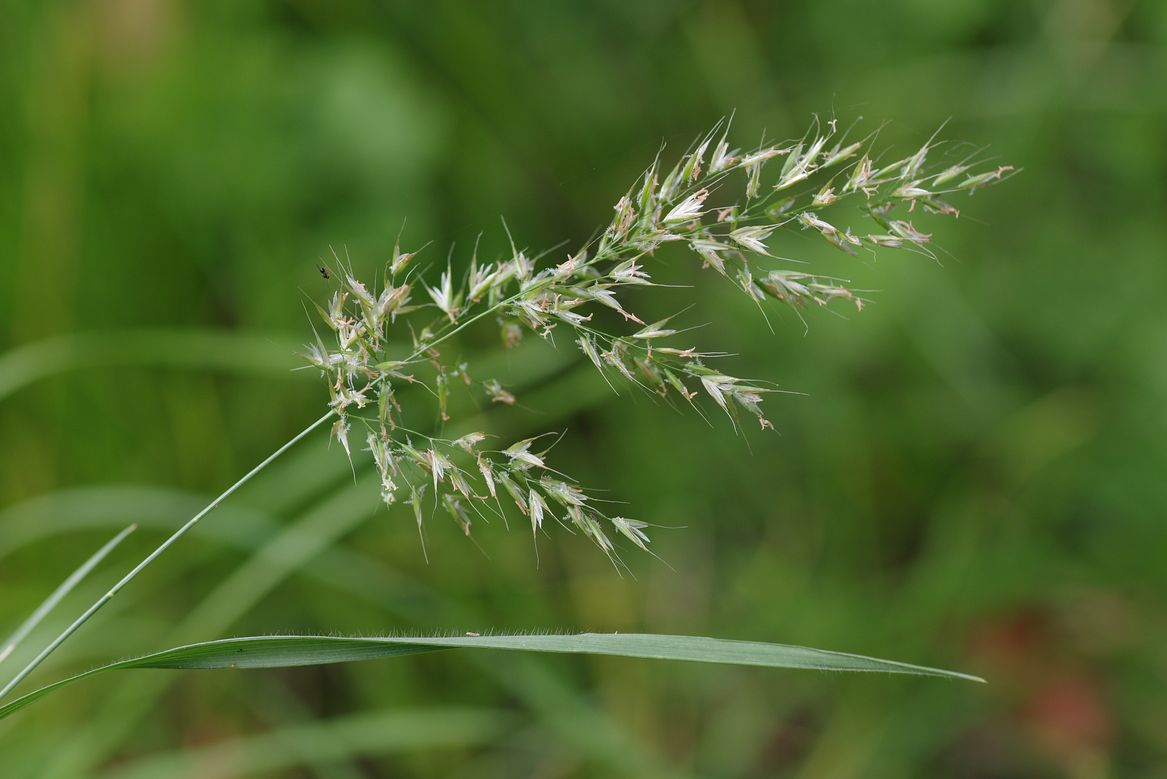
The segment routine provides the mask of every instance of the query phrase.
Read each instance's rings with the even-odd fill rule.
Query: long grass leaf
[[[56,689],[106,671],[130,669],[250,669],[297,667],[358,661],[452,649],[488,649],[600,655],[798,669],[912,674],[983,682],[981,678],[962,673],[857,655],[788,645],[698,637],[645,634],[584,634],[564,635],[514,635],[350,638],[325,636],[270,636],[235,638],[187,645],[106,665],[51,684],[0,707],[0,720]]]

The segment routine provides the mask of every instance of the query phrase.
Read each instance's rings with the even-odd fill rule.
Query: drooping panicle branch
[[[643,549],[645,524],[603,514],[578,485],[550,470],[532,438],[499,450],[484,449],[485,433],[450,441],[405,430],[398,391],[407,386],[421,387],[435,397],[440,425],[448,421],[451,387],[478,385],[491,402],[514,405],[516,398],[496,377],[473,383],[467,363],[449,363],[439,346],[468,326],[493,317],[507,348],[517,347],[529,331],[548,338],[561,329],[610,384],[626,383],[665,398],[678,397],[697,410],[704,396],[737,426],[745,414],[765,429],[773,427],[760,407],[772,384],[730,376],[712,366],[719,353],[698,351],[670,319],[648,324],[635,313],[630,292],[661,287],[653,278],[654,253],[665,244],[685,245],[702,267],[728,279],[758,306],[772,300],[795,309],[843,302],[861,309],[864,300],[841,280],[783,266],[771,248],[787,230],[810,231],[848,255],[904,247],[926,252],[931,238],[914,220],[932,215],[959,216],[947,199],[1003,180],[1013,171],[1009,166],[983,168],[968,160],[938,167],[928,163],[938,145],[934,138],[907,156],[888,162],[874,149],[875,135],[853,141],[832,122],[815,123],[802,138],[743,151],[731,146],[727,121],[699,140],[669,169],[658,158],[616,203],[612,220],[592,242],[557,262],[530,255],[510,241],[510,253],[491,262],[480,262],[477,249],[460,279],[449,261],[432,286],[409,275],[414,252],[403,252],[398,241],[380,283],[370,290],[343,264],[332,275],[338,286],[327,307],[317,307],[335,341],[327,345],[318,337],[305,356],[325,377],[336,418],[332,431],[351,460],[354,440],[364,442],[380,477],[382,498],[388,505],[407,495],[420,527],[426,515],[420,508],[427,490],[468,535],[475,518],[504,513],[503,498],[529,520],[536,534],[550,517],[585,534],[610,555],[614,548],[608,534],[615,532]],[[870,226],[847,224],[842,203],[860,206]],[[424,302],[412,302],[419,284]],[[354,423],[365,429],[353,437]]]

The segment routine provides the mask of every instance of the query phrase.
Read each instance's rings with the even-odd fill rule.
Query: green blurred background
[[[385,261],[404,218],[408,245],[433,240],[432,262],[484,231],[484,253],[503,250],[500,214],[532,249],[585,240],[664,141],[675,151],[731,111],[740,142],[801,134],[813,113],[885,126],[882,141],[913,150],[946,118],[945,137],[977,143],[1025,172],[962,203],[959,221],[932,222],[942,262],[890,250],[875,260],[834,257],[826,244],[791,233],[788,253],[840,269],[875,298],[862,315],[777,316],[774,334],[736,291],[674,257],[672,279],[697,286],[657,298],[664,312],[694,300],[701,344],[735,350],[732,368],[802,392],[767,402],[779,435],[741,437],[640,397],[614,396],[568,349],[488,350],[478,363],[510,384],[524,405],[481,422],[505,438],[565,429],[556,465],[629,505],[622,513],[678,528],[655,532],[656,559],[631,552],[623,579],[588,543],[562,532],[540,544],[538,566],[527,533],[485,526],[469,544],[449,521],[432,524],[426,565],[407,506],[386,512],[365,472],[355,485],[344,458],[318,434],[230,501],[62,650],[36,679],[187,640],[278,631],[582,630],[675,632],[804,644],[950,667],[988,676],[989,686],[600,659],[454,654],[284,672],[114,675],[79,686],[0,724],[0,777],[387,777],[394,776],[1167,777],[1167,413],[1167,239],[1167,3],[1114,0],[523,3],[207,2],[105,0],[101,2],[6,2],[0,13],[0,626],[13,626],[98,545],[131,520],[144,527],[37,635],[41,642],[165,532],[323,411],[324,394],[309,372],[291,372],[309,330],[304,304],[327,293],[315,267],[335,246],[370,271]]]

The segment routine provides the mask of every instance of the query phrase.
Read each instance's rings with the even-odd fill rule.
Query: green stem
[[[65,580],[26,620],[13,634],[0,651],[0,664],[14,652],[16,648],[66,596],[72,591],[74,587],[94,570],[108,554],[136,529],[137,525],[131,525],[122,531],[89,558]]]
[[[178,540],[192,529],[224,500],[310,433],[335,415],[335,411],[330,410],[279,448],[223,492],[177,530],[112,587],[109,591],[95,602],[48,645],[0,690],[0,701],[6,696],[53,652],[157,558]]]

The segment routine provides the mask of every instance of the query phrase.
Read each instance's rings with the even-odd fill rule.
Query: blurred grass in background
[[[326,293],[315,267],[335,246],[368,271],[384,262],[405,217],[408,245],[434,240],[430,263],[456,243],[464,256],[481,229],[487,255],[505,246],[498,216],[532,249],[587,239],[664,141],[674,153],[731,111],[740,142],[800,134],[813,114],[863,120],[900,149],[915,148],[948,118],[944,136],[983,145],[1024,174],[963,204],[961,220],[936,225],[942,264],[901,252],[856,261],[793,232],[786,253],[824,264],[877,294],[861,316],[778,316],[775,335],[734,290],[677,262],[673,279],[696,285],[700,343],[736,346],[735,368],[807,394],[768,401],[779,435],[742,439],[642,398],[617,398],[572,355],[536,345],[479,361],[511,384],[525,408],[490,415],[490,429],[504,437],[566,428],[556,462],[646,520],[684,528],[656,531],[656,549],[672,568],[639,554],[623,580],[584,540],[559,533],[534,556],[526,533],[480,528],[477,548],[439,520],[428,529],[431,564],[423,563],[408,508],[385,512],[366,473],[354,485],[345,459],[320,436],[272,468],[91,624],[39,678],[180,641],[259,632],[561,629],[680,632],[806,644],[959,668],[991,678],[985,689],[918,679],[854,678],[603,659],[446,655],[295,672],[116,676],[88,683],[0,725],[2,777],[414,776],[1167,777],[1166,417],[1167,53],[1167,4],[1116,0],[589,3],[254,3],[110,0],[5,4],[0,27],[0,624],[13,625],[116,528],[137,520],[145,527],[43,632],[48,633],[164,532],[320,413],[323,398],[312,375],[290,371],[309,332],[303,304]]]

